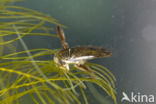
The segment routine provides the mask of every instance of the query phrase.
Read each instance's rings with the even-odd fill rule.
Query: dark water
[[[113,74],[117,77],[116,88],[117,94],[118,104],[135,104],[131,103],[121,102],[122,92],[126,92],[128,95],[132,92],[144,94],[148,95],[151,94],[156,96],[156,42],[156,0],[26,0],[18,4],[28,8],[34,9],[39,11],[50,15],[59,20],[59,22],[69,27],[64,30],[67,37],[67,41],[69,42],[70,46],[81,45],[93,45],[102,46],[109,49],[113,50],[113,56],[107,59],[103,59],[93,60],[97,63],[105,66],[111,70]],[[53,40],[47,38],[43,39],[43,38],[35,42],[37,43],[28,43],[28,46],[38,47],[53,48],[60,48],[61,46],[57,39]],[[88,104],[94,104],[98,102],[100,104],[109,104],[104,102],[90,99]],[[46,44],[39,44],[44,43]]]

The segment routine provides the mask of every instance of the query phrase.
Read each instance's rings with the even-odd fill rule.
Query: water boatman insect
[[[94,77],[94,73],[88,69],[85,65],[85,62],[86,64],[87,60],[89,60],[97,58],[103,58],[112,56],[112,52],[111,51],[100,47],[94,46],[79,46],[71,47],[71,48],[69,47],[67,41],[66,43],[66,39],[63,31],[60,26],[57,27],[57,31],[58,35],[63,47],[64,48],[60,50],[55,54],[54,58],[54,62],[60,66],[62,66],[60,67],[69,71],[70,69],[70,65],[73,64],[75,68],[76,68],[83,71],[87,72],[92,78]]]

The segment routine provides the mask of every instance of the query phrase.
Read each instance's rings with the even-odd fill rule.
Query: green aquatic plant
[[[115,93],[115,86],[114,81],[116,81],[115,77],[106,67],[93,63],[87,63],[85,64],[88,69],[95,73],[95,78],[93,79],[89,77],[88,73],[80,71],[78,71],[75,67],[71,67],[71,70],[67,72],[56,65],[52,59],[48,60],[41,57],[53,55],[59,50],[57,49],[49,49],[45,48],[33,49],[29,50],[25,43],[23,39],[25,37],[34,35],[39,36],[39,35],[43,36],[47,36],[53,38],[57,38],[57,34],[53,34],[50,32],[54,29],[51,26],[58,25],[64,27],[66,26],[60,24],[57,20],[51,17],[36,11],[29,9],[17,6],[9,5],[10,2],[18,1],[20,0],[4,0],[0,2],[1,6],[0,13],[0,69],[0,104],[23,104],[25,100],[28,104],[27,99],[35,104],[41,104],[39,103],[48,104],[72,104],[76,103],[80,104],[83,102],[86,104],[88,104],[87,96],[85,91],[87,88],[86,83],[92,83],[98,86],[104,90],[109,96],[111,96],[115,104],[117,103]],[[22,45],[24,50],[20,52],[15,46],[16,41],[17,42]],[[52,24],[50,27],[48,26]]]

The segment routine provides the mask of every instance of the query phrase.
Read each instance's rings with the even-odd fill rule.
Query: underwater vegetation
[[[43,36],[53,38],[58,38],[57,34],[53,34],[50,32],[54,31],[56,26],[66,27],[61,24],[55,19],[45,14],[26,8],[12,5],[12,3],[21,0],[0,0],[0,104],[21,104],[26,99],[36,104],[80,104],[83,102],[86,104],[88,104],[87,95],[85,90],[87,89],[86,83],[92,83],[98,86],[106,92],[113,100],[115,104],[117,104],[115,92],[115,85],[114,83],[116,80],[115,76],[105,67],[94,63],[86,63],[85,66],[95,74],[95,79],[89,77],[88,73],[77,70],[75,67],[71,67],[70,71],[67,72],[58,67],[54,62],[53,59],[49,60],[41,59],[45,56],[54,55],[59,49],[53,49],[41,48],[33,49],[29,50],[23,39],[26,37],[30,37],[36,35],[36,37]],[[17,42],[23,46],[23,51],[17,50],[15,44]]]

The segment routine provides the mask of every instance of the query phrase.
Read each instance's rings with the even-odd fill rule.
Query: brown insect
[[[89,73],[92,78],[94,78],[94,73],[88,69],[85,65],[85,63],[88,59],[89,60],[97,58],[103,58],[107,57],[112,56],[112,52],[109,50],[105,49],[95,46],[78,46],[69,48],[68,43],[66,41],[64,33],[62,29],[58,25],[57,30],[58,35],[63,47],[64,48],[60,50],[55,54],[54,58],[54,62],[58,64],[63,68],[67,70],[70,70],[70,66],[68,65],[72,64],[78,69]]]

